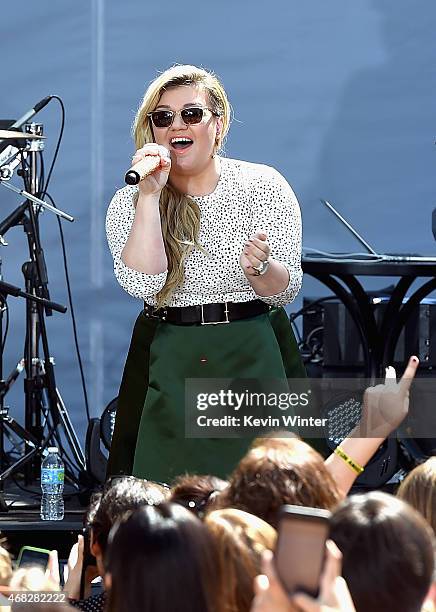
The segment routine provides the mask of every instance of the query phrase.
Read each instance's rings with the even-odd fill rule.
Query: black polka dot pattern
[[[221,175],[214,192],[206,196],[194,197],[201,210],[201,221],[199,239],[207,254],[195,249],[190,254],[185,265],[185,279],[183,285],[177,288],[170,301],[169,306],[182,306],[230,301],[243,302],[259,298],[270,305],[280,306],[291,302],[296,296],[300,288],[302,279],[301,260],[301,217],[298,202],[292,189],[282,175],[272,167],[231,159],[221,158]],[[154,306],[156,293],[163,287],[166,279],[166,272],[154,275],[145,274],[127,267],[121,260],[121,254],[128,237],[135,213],[132,198],[138,187],[126,186],[116,192],[109,206],[106,221],[107,238],[114,261],[114,271],[119,284],[130,294]],[[289,283],[285,290],[278,294],[266,297],[257,296],[244,274],[239,264],[239,258],[246,240],[258,231],[266,231],[271,249],[271,256],[285,266],[289,273]]]
[[[69,603],[83,612],[104,612],[106,603],[106,594],[104,591],[96,595],[91,596],[86,599],[79,600],[69,599]]]

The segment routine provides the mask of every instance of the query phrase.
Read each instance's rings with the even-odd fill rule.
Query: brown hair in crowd
[[[170,501],[180,504],[192,511],[196,515],[201,517],[213,503],[215,496],[222,491],[228,486],[228,482],[217,477],[209,475],[184,474],[177,477],[174,482],[171,491]]]
[[[230,476],[228,488],[219,494],[215,502],[215,507],[234,507],[256,515],[276,527],[279,509],[284,504],[290,504],[329,509],[333,509],[342,498],[334,480],[325,465],[323,457],[314,449],[301,440],[288,434],[288,437],[270,437],[257,439]]]
[[[261,573],[261,558],[264,550],[275,550],[276,532],[268,523],[253,515],[237,509],[229,508],[210,512],[205,519],[205,525],[214,537],[219,551],[219,555],[223,576],[223,583],[222,598],[226,612],[249,612],[254,596],[253,583],[256,576]]]

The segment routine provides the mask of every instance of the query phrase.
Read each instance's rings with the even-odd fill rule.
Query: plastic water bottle
[[[62,520],[64,516],[64,502],[63,498],[64,478],[64,464],[59,454],[57,447],[48,447],[48,453],[41,463],[41,484],[42,494],[40,515],[42,520]]]

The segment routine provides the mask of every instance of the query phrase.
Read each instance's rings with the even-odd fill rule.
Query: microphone
[[[21,127],[31,118],[49,103],[53,96],[48,96],[41,100],[32,108],[10,126],[9,125],[8,130],[12,130],[17,129]]]
[[[136,185],[143,179],[150,174],[159,167],[161,161],[158,155],[148,155],[132,166],[125,175],[125,182],[129,185]]]

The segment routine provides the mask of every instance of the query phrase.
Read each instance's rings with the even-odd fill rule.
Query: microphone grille
[[[131,185],[137,185],[139,181],[139,176],[137,172],[133,171],[128,171],[125,176],[125,180],[126,184]]]

